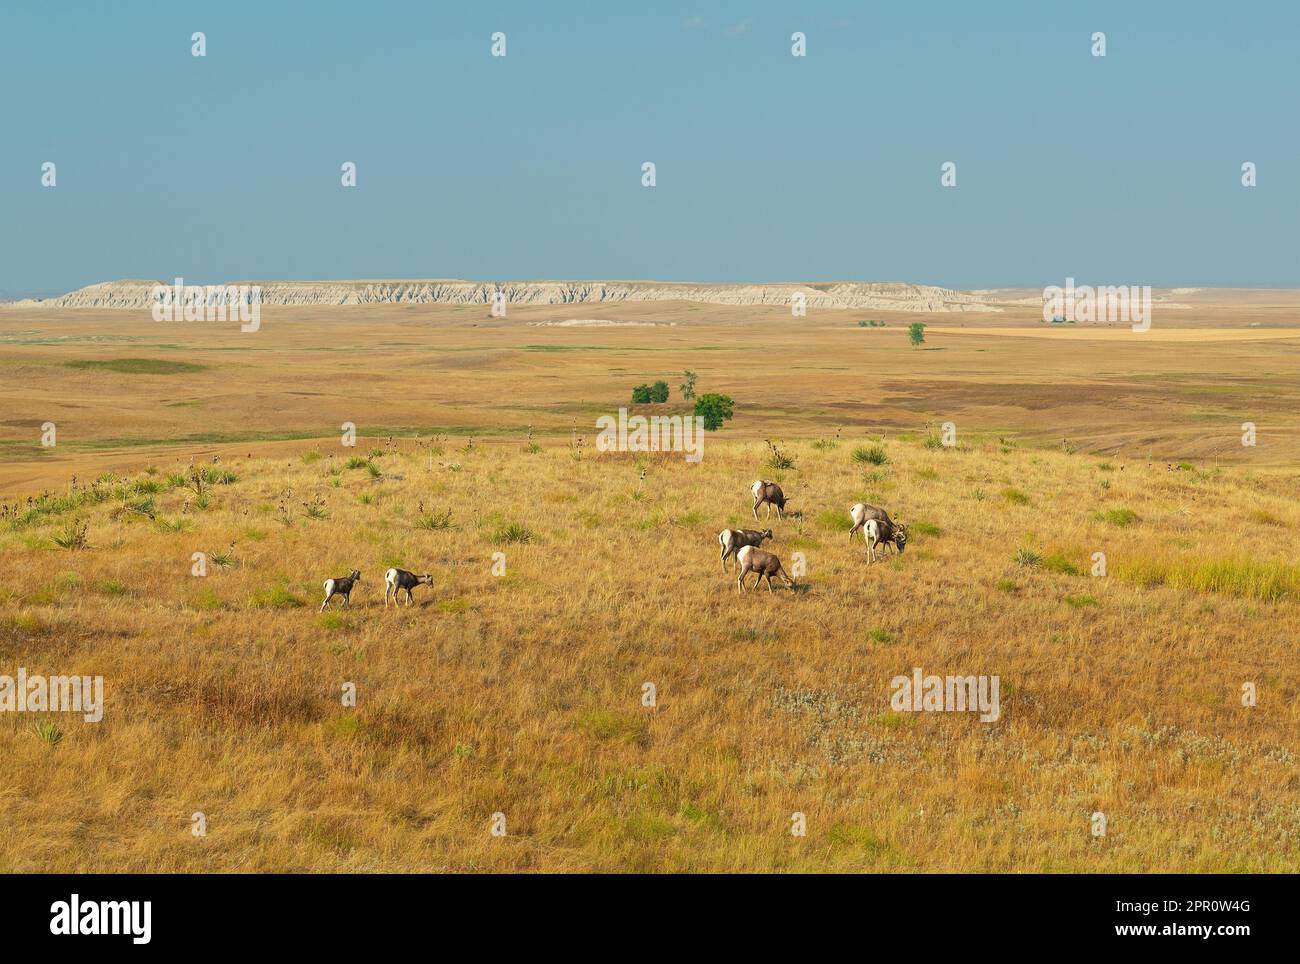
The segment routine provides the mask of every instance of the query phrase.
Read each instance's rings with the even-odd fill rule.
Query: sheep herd
[[[762,530],[724,529],[718,535],[723,570],[728,571],[727,560],[734,555],[738,564],[737,588],[740,593],[746,592],[745,577],[751,572],[756,573],[755,589],[766,579],[769,592],[773,592],[772,578],[777,577],[793,592],[795,588],[794,580],[787,574],[779,557],[760,548],[763,542],[774,538],[773,529]],[[904,549],[907,538],[905,525],[893,521],[883,509],[864,503],[858,503],[850,508],[849,514],[853,524],[849,532],[849,538],[861,530],[868,549],[869,562],[874,562],[877,547],[885,554],[891,544],[900,554]],[[776,509],[779,520],[784,518],[786,498],[778,484],[765,480],[757,480],[752,486],[754,520],[758,521],[757,508],[765,505],[765,519],[770,519],[772,508]]]
[[[772,581],[774,576],[793,592],[797,589],[795,582],[785,570],[779,557],[761,548],[763,542],[775,538],[772,528],[756,530],[727,528],[718,533],[723,571],[729,571],[727,560],[734,556],[738,565],[737,588],[740,593],[746,592],[745,578],[751,572],[756,574],[755,589],[766,579],[768,592],[774,592]],[[882,508],[859,502],[849,509],[852,526],[849,532],[850,539],[861,530],[871,563],[875,561],[878,546],[883,556],[891,545],[900,553],[904,551],[907,535],[905,524],[894,522]],[[418,575],[400,568],[389,568],[385,574],[384,606],[388,608],[390,596],[394,605],[400,605],[399,594],[405,592],[408,606],[414,605],[412,590],[419,585],[433,585],[432,574]],[[756,480],[751,487],[754,520],[758,521],[758,508],[764,505],[768,520],[774,507],[779,521],[784,519],[786,499],[779,485],[768,480]],[[346,576],[324,580],[325,597],[321,607],[323,612],[335,596],[341,596],[343,608],[350,608],[350,593],[361,578],[361,572],[354,569]]]

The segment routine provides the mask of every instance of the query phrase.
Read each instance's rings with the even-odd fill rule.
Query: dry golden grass
[[[792,324],[787,311],[674,305],[523,307],[499,322],[479,308],[268,309],[258,334],[201,325],[160,325],[126,312],[0,310],[0,500],[18,509],[0,522],[0,672],[103,674],[108,708],[100,724],[69,714],[0,714],[0,870],[785,870],[1192,871],[1300,869],[1297,480],[1300,350],[1294,305],[1246,302],[1161,313],[1151,337],[1034,326],[1032,314],[934,316],[924,350],[907,347],[906,316],[824,311]],[[735,421],[708,439],[704,461],[592,452],[593,419],[624,404],[632,386],[690,369],[737,401]],[[776,553],[809,562],[800,593],[739,595],[717,563],[717,530],[749,521],[749,483],[759,475],[781,481],[800,515],[777,524]],[[1002,719],[891,712],[889,681],[917,666],[936,674],[998,674]],[[909,551],[872,567],[846,538],[848,505],[865,497],[913,524]],[[382,610],[382,571],[393,563],[436,576],[412,609]],[[357,567],[365,574],[351,611],[318,614],[322,580]],[[589,329],[529,325],[573,316],[664,322],[655,326]],[[183,482],[191,460],[237,479],[208,486],[206,508]],[[924,425],[956,421],[959,449],[927,448]],[[766,469],[765,436],[783,436],[796,468]],[[119,473],[94,503],[79,494],[106,469]],[[355,469],[345,465],[392,435],[392,450]],[[366,436],[350,451],[333,435],[346,420]],[[213,554],[208,576],[190,576],[194,551]],[[1259,446],[1240,446],[1241,421],[1258,423]],[[37,444],[45,420],[58,424],[58,447]],[[788,833],[794,811],[807,814],[807,837]],[[1109,817],[1105,839],[1090,835],[1095,810]],[[1258,706],[1241,706],[1242,683],[1258,685]],[[208,815],[206,838],[189,833],[196,810]],[[508,837],[488,834],[495,812],[506,814]],[[657,709],[641,706],[643,683],[658,687]],[[341,705],[343,683],[357,684],[357,707]],[[492,576],[492,553],[505,552],[507,575]],[[1111,575],[1088,575],[1099,550]],[[853,456],[879,445],[885,464]]]
[[[1299,679],[1296,471],[1242,467],[1169,471],[1164,464],[1026,449],[969,433],[954,451],[891,435],[883,467],[852,459],[863,435],[830,446],[787,440],[797,468],[773,473],[761,442],[727,439],[710,435],[701,465],[673,455],[574,454],[564,441],[441,442],[441,452],[402,438],[369,469],[350,468],[338,440],[285,444],[276,458],[224,457],[238,481],[210,486],[208,508],[166,478],[187,468],[175,458],[111,484],[105,500],[0,528],[0,671],[103,674],[107,707],[101,724],[50,713],[65,735],[54,747],[34,732],[32,714],[0,714],[6,781],[0,793],[0,871],[834,870],[841,871],[1294,871],[1300,868]],[[748,484],[759,476],[779,479],[799,516],[775,524],[779,556],[807,555],[802,592],[739,596],[717,562],[717,529],[750,521]],[[889,711],[889,680],[912,669],[1001,676],[1002,719]],[[908,552],[872,566],[845,536],[847,506],[866,497],[913,524]],[[436,575],[411,609],[382,609],[382,570],[393,564]],[[349,611],[318,614],[322,580],[357,566],[365,574]],[[53,541],[75,517],[87,521],[90,549],[60,550]],[[232,554],[204,578],[189,575],[193,551]],[[419,504],[429,516],[451,509],[450,529],[421,529]],[[1104,840],[1090,835],[1090,814],[1100,809],[1110,821]],[[1110,577],[1088,576],[1094,551],[1108,554]],[[807,837],[790,836],[792,812],[807,814]],[[1259,705],[1240,705],[1244,681],[1258,684]],[[190,814],[206,813],[208,836],[191,836]],[[493,813],[505,813],[508,837],[489,835]],[[643,683],[657,686],[658,708],[641,706]],[[356,683],[357,707],[341,706],[341,686]],[[155,519],[123,507],[152,497]],[[490,573],[496,551],[506,554],[506,576]]]

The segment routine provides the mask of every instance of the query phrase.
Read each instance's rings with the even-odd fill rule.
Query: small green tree
[[[724,421],[732,418],[734,402],[729,396],[715,393],[707,393],[697,397],[695,401],[694,415],[703,417],[703,423],[706,430],[715,431],[723,425]]]
[[[687,370],[682,373],[684,379],[679,389],[684,400],[690,400],[696,397],[695,387],[697,376],[692,370]]]
[[[651,390],[648,385],[642,384],[634,388],[632,392],[632,404],[647,404],[651,402]]]
[[[909,325],[908,332],[910,341],[913,347],[917,347],[924,343],[924,337],[925,323],[915,322]]]
[[[650,391],[651,401],[655,403],[663,403],[668,401],[670,392],[668,384],[662,380],[658,380],[651,386]]]

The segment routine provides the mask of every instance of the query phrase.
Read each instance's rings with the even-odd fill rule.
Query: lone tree
[[[910,324],[908,330],[910,341],[913,347],[917,347],[924,343],[924,337],[925,323],[915,322]]]
[[[684,380],[679,388],[683,399],[690,400],[696,397],[695,385],[697,378],[697,374],[689,369],[683,372]]]
[[[732,418],[734,401],[729,396],[715,393],[707,393],[696,397],[695,402],[694,415],[703,417],[703,425],[706,430],[715,431],[723,425],[724,421]]]
[[[632,404],[647,404],[651,402],[651,389],[648,385],[642,384],[634,388],[632,392]]]
[[[663,403],[668,401],[669,397],[669,386],[664,380],[658,380],[650,387],[650,398],[653,403]]]

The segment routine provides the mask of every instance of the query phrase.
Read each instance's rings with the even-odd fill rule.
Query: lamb
[[[795,592],[795,583],[786,573],[779,558],[772,554],[752,546],[743,546],[737,554],[740,570],[737,581],[739,593],[745,592],[744,577],[752,571],[758,574],[755,584],[756,588],[766,576],[769,592],[773,592],[772,579],[774,575],[782,579],[786,586]]]
[[[780,487],[775,483],[764,480],[758,480],[753,483],[751,490],[754,499],[753,516],[757,522],[757,508],[761,505],[767,504],[765,518],[770,518],[771,507],[776,506],[779,520],[783,518],[786,499]]]
[[[729,556],[736,555],[740,549],[746,546],[760,547],[764,540],[774,538],[771,528],[763,530],[725,529],[718,533],[718,540],[721,547],[721,563],[725,572],[728,568],[726,563]]]
[[[350,594],[356,583],[361,581],[361,571],[353,569],[349,576],[328,579],[324,581],[325,598],[320,611],[325,610],[333,596],[338,595],[342,596],[344,601],[343,608],[350,608]]]
[[[870,563],[875,561],[875,550],[877,545],[893,544],[900,554],[904,551],[906,540],[906,533],[900,526],[877,519],[867,519],[863,527],[864,539],[867,544]],[[882,555],[887,551],[882,548]]]
[[[401,605],[398,601],[398,593],[402,591],[406,592],[408,599],[408,605],[413,605],[412,589],[421,584],[432,586],[433,578],[431,574],[420,576],[399,568],[389,568],[385,575],[385,609],[388,605],[389,596],[391,592],[394,605]]]
[[[861,529],[863,533],[864,541],[868,541],[870,553],[870,544],[866,530],[866,523],[871,520],[879,522],[879,541],[884,544],[892,544],[901,554],[906,540],[906,524],[895,523],[884,509],[865,503],[858,503],[851,507],[849,512],[853,525],[849,532],[849,539]]]

